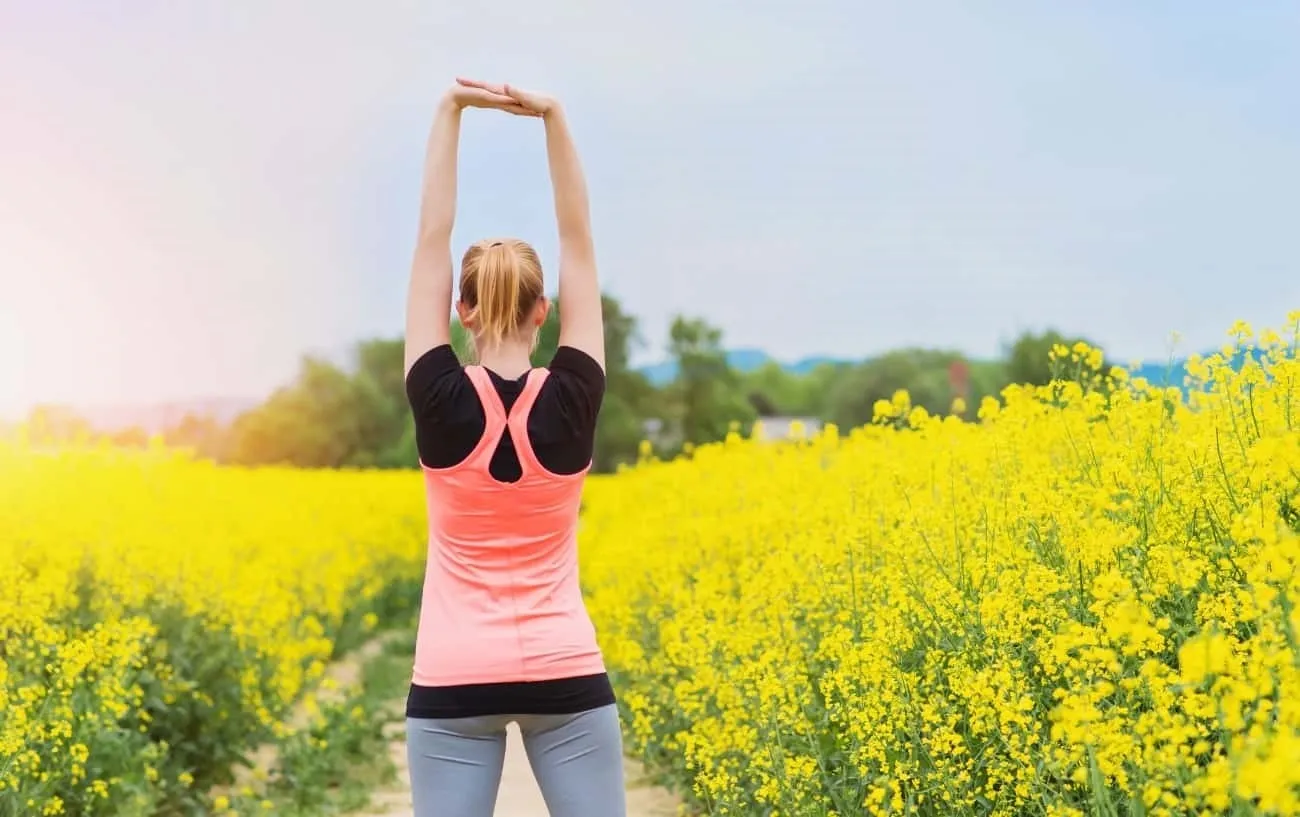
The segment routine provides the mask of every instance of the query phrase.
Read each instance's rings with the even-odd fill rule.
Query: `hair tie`
[[[504,243],[502,242],[498,241],[493,243],[489,246],[493,247],[496,247],[500,246]]]

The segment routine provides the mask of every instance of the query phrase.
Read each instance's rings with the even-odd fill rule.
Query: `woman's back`
[[[599,364],[583,351],[561,345],[548,366],[549,375],[529,413],[527,426],[530,445],[544,467],[557,474],[572,474],[587,470],[592,460],[596,423],[605,391],[605,375]],[[416,439],[422,466],[438,470],[456,465],[468,457],[483,435],[486,419],[483,402],[450,345],[441,345],[425,353],[412,367],[405,384],[416,424]],[[507,431],[491,458],[490,473],[497,480],[508,484],[521,478],[521,468],[511,432]],[[526,384],[526,376],[508,380],[486,369],[497,397],[507,412],[512,410]]]
[[[432,392],[445,398],[418,405],[418,436],[436,464],[424,463],[429,522],[429,552],[415,664],[415,683],[426,686],[543,681],[604,672],[593,628],[584,608],[578,577],[576,534],[578,510],[587,465],[572,467],[583,450],[589,463],[595,416],[582,423],[574,405],[600,402],[582,377],[565,368],[565,358],[583,354],[562,349],[560,375],[538,368],[511,382],[477,366],[442,371]],[[567,460],[569,473],[558,473],[550,467],[558,460]],[[544,462],[534,446],[541,440],[551,462]],[[420,367],[412,371],[413,392],[419,392]],[[457,461],[447,465],[448,455],[469,449]],[[471,396],[479,411],[467,410]]]

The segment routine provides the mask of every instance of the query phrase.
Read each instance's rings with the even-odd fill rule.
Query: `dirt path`
[[[509,740],[495,813],[495,817],[545,817],[547,811],[527,760],[518,729],[512,725],[509,730]],[[372,808],[353,817],[412,817],[404,738],[401,722],[393,725],[389,753],[399,771],[396,787],[373,794]],[[678,800],[666,790],[645,782],[643,768],[633,761],[625,759],[625,774],[628,796],[628,817],[676,817],[678,813]]]

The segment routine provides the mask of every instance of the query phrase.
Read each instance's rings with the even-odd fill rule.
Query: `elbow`
[[[592,232],[589,220],[584,219],[575,219],[571,222],[562,224],[559,231],[559,238],[562,246],[571,247],[576,249],[591,246],[593,242]]]
[[[438,219],[431,219],[421,225],[417,235],[417,251],[438,251],[449,250],[451,244],[452,222]]]

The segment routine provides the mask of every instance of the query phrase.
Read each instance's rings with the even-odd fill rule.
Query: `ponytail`
[[[534,250],[526,242],[511,240],[478,242],[467,251],[462,263],[461,300],[471,311],[476,344],[490,348],[500,345],[523,326],[529,312],[541,297],[543,284],[540,264]]]
[[[489,347],[495,347],[507,338],[523,322],[524,316],[521,308],[522,280],[521,266],[513,248],[501,242],[494,242],[484,250],[479,263],[477,295],[477,313],[478,332]]]

